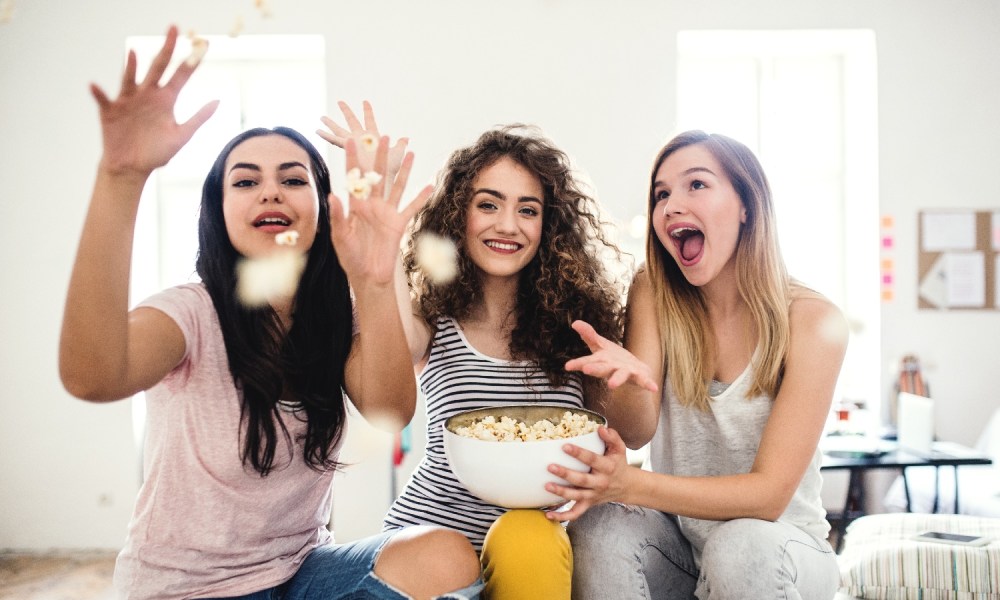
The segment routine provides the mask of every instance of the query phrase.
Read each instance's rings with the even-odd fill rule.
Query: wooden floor
[[[60,551],[51,553],[0,552],[0,600],[114,600],[115,596],[112,589],[112,576],[116,553],[104,551],[82,551],[76,552]]]

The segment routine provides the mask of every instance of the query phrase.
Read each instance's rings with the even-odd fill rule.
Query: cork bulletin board
[[[918,308],[925,309],[996,310],[1000,309],[1000,221],[1000,208],[993,211],[951,210],[921,211],[918,220]]]

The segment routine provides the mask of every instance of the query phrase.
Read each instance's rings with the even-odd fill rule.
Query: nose
[[[685,206],[678,195],[672,195],[668,198],[660,201],[656,207],[657,211],[664,217],[676,216],[685,213]]]
[[[260,186],[260,199],[261,205],[269,202],[282,203],[281,191],[280,187],[276,181],[265,179]]]
[[[499,211],[496,222],[494,226],[495,230],[499,233],[509,234],[513,234],[517,232],[516,212],[508,209]]]

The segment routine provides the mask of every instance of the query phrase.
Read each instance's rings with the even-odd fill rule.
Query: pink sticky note
[[[886,236],[882,238],[882,247],[885,248],[892,248],[893,244],[893,238],[890,236]]]
[[[891,285],[893,280],[893,276],[889,273],[886,273],[882,275],[882,281],[883,285]]]

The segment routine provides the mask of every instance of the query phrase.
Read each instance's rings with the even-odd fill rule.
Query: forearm
[[[394,287],[398,312],[408,348],[412,364],[417,364],[423,359],[430,341],[428,328],[414,313],[414,306],[410,294],[407,276],[401,258],[396,263],[394,278]]]
[[[604,413],[608,420],[609,426],[615,429],[621,436],[627,447],[634,450],[643,446],[651,440],[657,428],[660,410],[659,398],[656,393],[627,384],[611,392]]]
[[[127,371],[129,281],[134,230],[139,198],[146,178],[141,176],[114,174],[102,168],[98,173],[73,268],[67,294],[60,343],[60,375],[68,391],[78,397],[94,400],[111,400],[106,394]]]
[[[734,475],[703,477],[684,477],[645,471],[635,467],[629,467],[629,479],[622,502],[651,508],[665,512],[692,518],[712,520],[729,520],[739,518],[752,518],[775,521],[785,510],[791,495],[783,491],[763,473],[750,473]]]
[[[359,333],[352,353],[349,395],[354,403],[366,418],[390,429],[397,430],[406,425],[413,416],[416,403],[416,386],[413,371],[413,366],[400,318],[398,305],[390,287],[373,284],[355,288]]]

